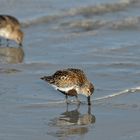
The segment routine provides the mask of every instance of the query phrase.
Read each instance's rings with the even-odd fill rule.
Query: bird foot
[[[70,101],[69,100],[65,100],[66,105],[67,104],[70,104]]]

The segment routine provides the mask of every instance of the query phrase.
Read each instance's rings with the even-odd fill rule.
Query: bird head
[[[15,30],[13,33],[13,38],[18,45],[19,43],[19,46],[23,46],[22,45],[24,34],[21,30],[17,29],[19,30]]]

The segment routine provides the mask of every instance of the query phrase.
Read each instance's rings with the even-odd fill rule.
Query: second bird
[[[21,29],[21,27],[20,23],[15,17],[8,15],[0,15],[0,37],[2,37],[8,40],[13,40],[20,46],[22,46],[23,39],[24,35]]]
[[[79,69],[69,68],[68,69],[60,70],[56,71],[53,75],[49,76],[45,76],[41,78],[43,80],[47,82],[53,86],[54,88],[62,93],[66,96],[66,100],[68,96],[75,96],[78,100],[78,94],[81,94],[86,96],[88,101],[88,105],[91,105],[90,96],[93,94],[94,88],[93,84],[89,81],[83,71]]]

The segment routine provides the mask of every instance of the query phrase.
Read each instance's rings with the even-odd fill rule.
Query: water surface
[[[0,10],[1,14],[9,14],[15,16],[20,20],[25,36],[22,48],[18,48],[17,44],[10,42],[10,47],[6,47],[6,42],[4,39],[0,48],[0,125],[0,136],[2,140],[26,140],[67,139],[92,139],[99,140],[103,139],[107,140],[111,139],[118,140],[138,140],[140,137],[140,128],[139,124],[140,112],[139,114],[140,106],[140,70],[140,60],[139,56],[140,52],[140,43],[139,39],[140,33],[140,0],[92,0],[87,0],[69,1],[59,0],[55,1],[49,0],[19,0],[13,0],[9,1],[5,0],[0,0]],[[86,98],[82,96],[79,97],[82,103],[79,109],[71,97],[71,104],[67,107],[64,101],[64,96],[53,89],[44,82],[40,80],[41,76],[53,74],[56,70],[69,67],[80,68],[84,70],[88,77],[95,84],[95,91],[92,97],[92,105],[90,110],[86,104]]]

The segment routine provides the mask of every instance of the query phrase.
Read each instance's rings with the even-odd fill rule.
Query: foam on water
[[[84,16],[89,15],[94,15],[103,14],[115,12],[124,10],[130,6],[135,2],[137,1],[135,0],[122,0],[124,1],[119,1],[121,2],[110,4],[112,3],[107,4],[106,2],[106,4],[102,4],[90,6],[77,8],[73,8],[69,10],[68,14],[72,16],[79,15],[77,14],[86,15]]]
[[[94,99],[93,101],[97,101],[111,98],[118,96],[119,96],[130,93],[134,93],[138,91],[140,91],[140,86],[138,86],[138,87],[126,89],[119,92],[108,95],[100,97]]]

